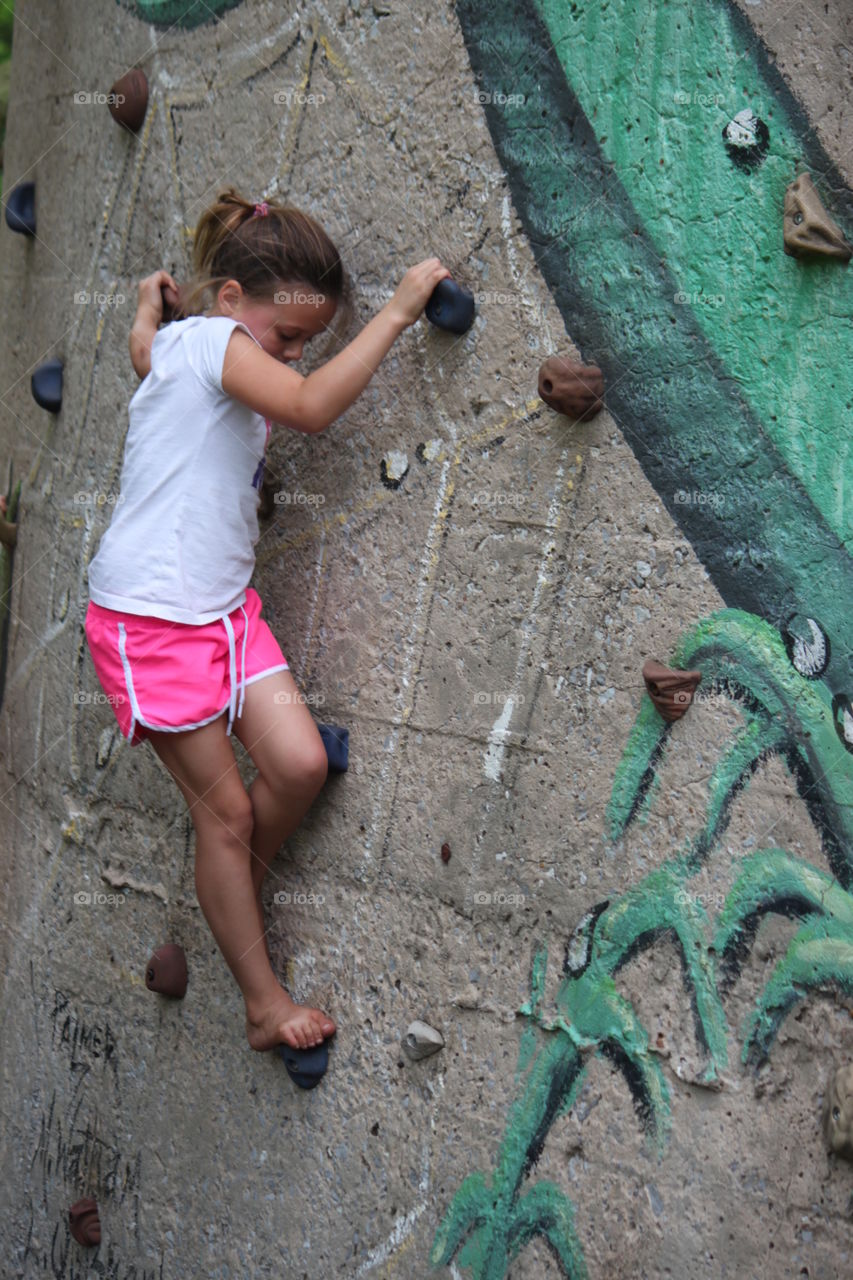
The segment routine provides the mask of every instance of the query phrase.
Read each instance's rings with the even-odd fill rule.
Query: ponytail
[[[193,278],[182,287],[175,317],[197,314],[211,304],[212,299],[206,296],[231,278],[237,280],[249,298],[270,301],[280,285],[303,283],[336,302],[344,296],[346,279],[339,253],[328,235],[312,217],[294,207],[270,202],[257,206],[230,187],[218,195],[216,202],[203,212],[195,230],[193,253]],[[262,217],[256,215],[256,208],[266,210]]]

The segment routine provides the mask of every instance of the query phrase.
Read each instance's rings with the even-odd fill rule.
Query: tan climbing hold
[[[568,356],[557,356],[551,355],[540,367],[538,379],[538,393],[540,398],[553,409],[576,421],[584,422],[589,420],[604,408],[603,398],[604,390],[602,370],[596,365],[586,366]]]
[[[838,1068],[828,1085],[824,1101],[823,1124],[825,1138],[828,1146],[832,1152],[849,1160],[853,1160],[853,1064]]]
[[[808,173],[802,173],[788,187],[785,194],[783,221],[785,252],[792,256],[803,256],[816,255],[833,258],[847,263],[853,253],[841,230],[827,212]]]
[[[701,671],[687,671],[667,668],[652,658],[643,665],[642,674],[651,698],[660,714],[668,721],[675,721],[681,718],[692,703],[694,692],[701,680]]]
[[[437,1053],[444,1046],[445,1042],[441,1033],[422,1021],[414,1021],[410,1025],[402,1042],[402,1046],[408,1057],[413,1060],[419,1060]]]

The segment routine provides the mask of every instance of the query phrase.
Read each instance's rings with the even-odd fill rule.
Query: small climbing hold
[[[451,854],[451,850],[449,844],[445,842],[441,847],[441,857],[443,862],[446,863],[450,860]]]
[[[538,393],[541,399],[552,408],[574,420],[588,421],[605,407],[602,398],[604,393],[602,371],[597,365],[586,366],[569,357],[550,356],[540,367],[538,381]]]
[[[823,1120],[824,1135],[828,1146],[832,1152],[848,1160],[853,1160],[853,1063],[838,1068],[828,1084],[824,1101]]]
[[[36,232],[35,201],[35,185],[33,181],[21,183],[10,192],[7,200],[5,214],[7,224],[12,231],[35,237]]]
[[[181,303],[181,296],[180,291],[174,290],[170,284],[161,285],[162,313],[162,319],[161,323],[168,323],[175,319]]]
[[[833,697],[832,708],[834,721],[837,734],[847,751],[853,753],[853,703],[848,695],[842,694],[837,694]]]
[[[10,551],[15,547],[17,539],[17,522],[13,522],[6,519],[8,511],[8,500],[5,495],[0,495],[0,545],[7,547]]]
[[[685,671],[667,668],[652,658],[644,664],[642,671],[643,677],[653,702],[660,714],[668,721],[676,721],[683,716],[691,704],[695,690],[702,678],[700,671]]]
[[[328,1045],[326,1041],[309,1049],[296,1049],[283,1043],[277,1046],[292,1080],[302,1089],[310,1089],[315,1087],[326,1072],[328,1064]]]
[[[40,406],[52,413],[58,413],[62,405],[63,377],[63,362],[58,359],[52,359],[42,364],[35,369],[31,378],[31,387],[33,397]]]
[[[449,277],[445,277],[435,287],[425,307],[425,313],[428,320],[437,327],[458,334],[464,334],[473,324],[475,312],[475,300],[473,294]]]
[[[167,943],[158,948],[149,959],[146,969],[145,981],[148,989],[173,998],[183,998],[187,988],[187,965],[184,951],[178,944]]]
[[[814,619],[800,615],[793,615],[784,626],[782,633],[789,659],[797,671],[806,678],[815,679],[822,675],[828,665],[830,653],[829,640],[822,628]]]
[[[784,252],[795,257],[816,255],[840,260],[846,264],[850,259],[853,251],[840,228],[829,215],[822,202],[809,174],[804,171],[789,185],[785,193],[783,217]]]
[[[414,1021],[410,1025],[402,1042],[402,1047],[409,1058],[416,1061],[431,1056],[444,1047],[445,1041],[439,1032],[427,1024],[421,1021]]]
[[[71,1206],[69,1210],[69,1223],[72,1236],[80,1244],[86,1246],[95,1246],[101,1243],[101,1228],[96,1200],[92,1198],[83,1198]]]
[[[149,93],[148,82],[144,72],[137,67],[125,73],[112,85],[108,98],[109,111],[115,121],[133,132],[137,132],[143,123],[148,105]]]
[[[339,726],[324,724],[318,724],[317,728],[325,746],[329,764],[329,770],[333,772],[346,772],[348,768],[348,730]]]
[[[765,122],[753,113],[748,107],[739,112],[723,127],[722,134],[728,155],[736,166],[748,172],[758,167],[766,157],[770,139],[769,130]]]

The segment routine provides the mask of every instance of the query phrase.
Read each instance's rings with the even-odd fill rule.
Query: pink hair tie
[[[263,201],[256,204],[253,211],[252,217],[260,217],[267,216],[269,211],[267,201]]]

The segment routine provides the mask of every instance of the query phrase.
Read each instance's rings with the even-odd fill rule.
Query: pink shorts
[[[233,720],[242,713],[245,687],[266,675],[289,668],[277,640],[261,615],[262,603],[256,589],[248,587],[245,603],[226,616],[204,625],[185,624],[151,616],[125,613],[104,608],[90,601],[85,620],[85,632],[96,673],[113,709],[124,737],[134,746],[148,738],[150,730],[176,732],[191,730],[207,724],[228,711],[227,735],[231,733]]]

